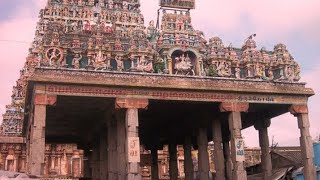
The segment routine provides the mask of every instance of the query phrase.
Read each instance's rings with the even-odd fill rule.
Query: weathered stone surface
[[[131,109],[129,108],[143,109],[147,107],[148,105],[148,100],[146,99],[135,99],[121,98],[117,98],[116,101],[116,108],[122,108]]]
[[[308,106],[305,104],[299,105],[301,104],[293,104],[295,105],[291,105],[289,109],[289,112],[294,115],[298,114],[303,113],[307,114],[308,112]]]
[[[34,99],[34,104],[37,105],[55,105],[57,102],[57,96],[53,95],[41,94],[35,94]]]
[[[220,111],[223,112],[247,112],[249,108],[249,104],[247,103],[228,103],[224,102],[220,104]]]

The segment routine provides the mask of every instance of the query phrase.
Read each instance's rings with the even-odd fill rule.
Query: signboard
[[[128,162],[131,163],[135,163],[140,162],[140,144],[139,137],[128,137]]]
[[[195,0],[160,0],[160,6],[163,7],[175,8],[186,9],[195,9]]]
[[[244,162],[245,160],[244,144],[244,142],[242,138],[237,138],[236,140],[235,138],[235,142],[236,156],[236,161],[239,162]]]

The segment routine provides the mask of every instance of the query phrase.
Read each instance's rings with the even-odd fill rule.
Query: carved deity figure
[[[286,69],[285,74],[286,72],[286,77],[289,81],[293,81],[295,77],[294,70],[292,66],[287,66]]]
[[[54,48],[56,47],[52,48],[51,48],[47,50],[46,54],[47,58],[49,61],[49,65],[52,66],[56,67],[61,66],[61,62],[63,58],[63,56],[62,51],[58,48]]]
[[[227,77],[231,75],[230,71],[230,67],[229,63],[228,63],[224,61],[220,62],[217,62],[217,66],[216,64],[217,69],[216,69],[218,76],[225,77]]]
[[[241,70],[237,64],[237,67],[235,69],[235,77],[236,79],[240,79],[241,77]]]
[[[73,58],[72,64],[75,69],[80,69],[80,62],[82,58],[82,57],[81,53],[80,56],[78,53],[74,55],[76,56]]]
[[[141,56],[136,66],[136,67],[131,68],[130,70],[134,71],[143,72],[150,72],[148,73],[154,72],[153,65],[151,61],[146,59],[145,56]]]
[[[191,60],[187,54],[187,56],[181,55],[180,57],[176,57],[175,60],[175,67],[176,73],[174,74],[178,74],[181,73],[185,75],[189,75],[191,72],[193,76],[194,74],[195,76],[195,74],[192,63],[191,64]]]
[[[124,64],[122,60],[122,56],[116,55],[115,60],[117,64],[116,68],[117,66],[116,70],[122,72],[124,69]]]
[[[265,77],[264,66],[260,64],[256,64],[255,69],[255,75],[257,78],[261,78]]]
[[[147,39],[151,42],[156,42],[157,38],[159,34],[155,26],[154,27],[154,22],[153,20],[149,22],[149,26],[148,26],[146,34],[147,34]]]
[[[93,65],[96,71],[97,70],[107,70],[109,67],[109,62],[106,62],[107,58],[107,56],[103,55],[103,52],[102,54],[101,49],[98,54],[95,57],[95,59]]]

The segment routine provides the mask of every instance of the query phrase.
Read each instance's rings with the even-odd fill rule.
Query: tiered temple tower
[[[140,145],[151,151],[152,180],[158,178],[158,150],[163,150],[164,145],[169,145],[166,153],[170,155],[169,170],[166,165],[164,170],[172,180],[177,178],[177,145],[184,145],[184,173],[179,173],[187,179],[191,179],[194,170],[191,157],[191,145],[198,150],[198,171],[200,179],[209,179],[209,158],[207,149],[208,141],[214,140],[214,157],[217,177],[233,177],[237,179],[247,179],[243,163],[243,156],[241,129],[254,125],[259,132],[266,180],[270,176],[271,170],[269,161],[267,128],[270,124],[270,119],[289,111],[297,116],[301,133],[301,143],[304,156],[305,173],[312,179],[314,170],[310,157],[312,153],[307,114],[307,99],[315,93],[300,82],[300,68],[283,43],[276,45],[271,52],[263,48],[259,50],[254,40],[255,34],[248,36],[241,48],[236,48],[231,45],[225,46],[219,36],[206,39],[203,32],[193,28],[191,20],[192,11],[195,7],[195,0],[160,0],[161,22],[150,21],[146,28],[144,18],[140,10],[140,0],[48,0],[47,5],[40,12],[34,40],[19,78],[13,89],[11,104],[6,106],[0,133],[0,169],[5,170],[24,172],[45,177],[90,177],[94,179],[140,179],[144,168],[140,166]]]

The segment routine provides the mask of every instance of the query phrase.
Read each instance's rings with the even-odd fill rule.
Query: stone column
[[[170,180],[178,180],[178,172],[177,155],[177,147],[176,143],[171,142],[169,145],[169,170]]]
[[[298,121],[298,126],[300,130],[300,144],[302,152],[304,169],[304,179],[307,180],[312,180],[317,179],[316,176],[315,166],[313,161],[314,155],[313,149],[312,138],[310,135],[310,129],[309,131],[310,125],[308,115],[308,109],[307,105],[292,105],[289,110],[291,114],[295,115],[297,117]]]
[[[126,169],[127,176],[126,180],[141,180],[141,176],[139,171],[140,169],[140,144],[138,130],[139,123],[138,116],[138,109],[145,109],[148,105],[148,100],[144,99],[125,99],[117,98],[115,104],[117,109],[126,109],[125,116],[125,132],[124,136],[125,140],[125,150],[126,164],[127,165],[122,168]]]
[[[94,145],[91,157],[92,159],[92,179],[95,180],[99,180],[100,178],[100,149],[99,145],[100,146],[99,142],[95,142]]]
[[[117,179],[118,169],[118,163],[117,142],[117,123],[116,119],[112,118],[114,119],[110,119],[107,124],[108,126],[107,134],[108,148],[107,152],[108,154],[108,158],[107,156],[108,162],[108,166],[107,164],[108,170],[108,179],[112,180],[113,179]]]
[[[27,158],[28,160],[28,173],[34,175],[42,175],[44,174],[45,162],[45,136],[46,114],[46,109],[47,105],[55,105],[56,101],[56,96],[49,96],[45,94],[35,94],[33,101],[33,113],[31,113],[30,122],[29,120],[30,128],[30,132],[28,140],[28,146],[29,148],[28,153],[29,157]]]
[[[117,161],[118,169],[117,168],[118,176],[118,180],[126,180],[127,176],[127,169],[125,168],[127,165],[127,148],[126,142],[127,140],[126,123],[124,111],[121,109],[116,112],[117,130],[117,151],[118,157]]]
[[[225,176],[227,180],[232,180],[232,171],[233,167],[231,158],[230,149],[230,141],[228,140],[229,141],[224,141],[223,144],[223,148],[225,163],[224,161],[225,169]]]
[[[152,147],[151,152],[152,160],[151,175],[151,179],[154,180],[159,180],[159,175],[158,160],[158,151],[157,147]]]
[[[207,131],[206,128],[199,128],[197,140],[198,148],[198,169],[199,175],[201,180],[209,180],[209,173],[210,169],[209,164],[208,145]]]
[[[213,140],[214,144],[214,161],[216,173],[216,179],[223,180],[225,179],[225,171],[224,158],[222,146],[222,136],[221,127],[221,123],[220,119],[216,119],[212,121]]]
[[[184,147],[183,145],[184,151],[184,168],[185,176],[185,180],[193,180],[194,169],[193,165],[192,154],[192,145],[191,138],[192,137],[188,136],[185,138]]]
[[[258,130],[259,134],[259,142],[261,150],[261,162],[263,174],[263,179],[268,180],[272,174],[272,165],[270,151],[269,144],[268,131],[268,127],[269,127],[271,123],[270,119],[263,120],[263,119],[261,120],[256,120],[255,124],[254,125],[255,129]]]
[[[249,107],[249,103],[221,103],[220,107],[220,111],[223,112],[227,112],[229,113],[228,120],[230,133],[231,153],[232,165],[233,163],[232,178],[234,180],[246,180],[247,178],[247,174],[244,167],[244,159],[245,161],[244,152],[244,146],[241,134],[242,123],[241,120],[241,112],[247,112]]]
[[[103,128],[100,137],[100,179],[107,179],[107,171],[108,173],[107,165],[108,167],[107,163],[108,159],[107,158],[107,148],[108,150],[107,143],[107,133],[105,128]]]

